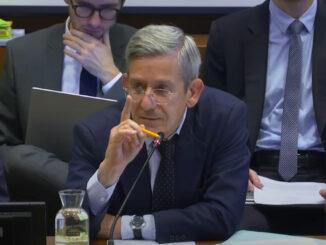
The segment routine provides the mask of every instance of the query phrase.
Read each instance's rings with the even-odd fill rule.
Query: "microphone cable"
[[[147,158],[137,176],[127,194],[120,208],[115,216],[112,224],[110,229],[109,236],[108,240],[107,245],[114,245],[114,241],[113,236],[114,230],[119,217],[121,214],[134,188],[141,176],[151,157],[155,150],[161,143],[164,138],[164,134],[160,132],[161,133],[157,133],[160,135],[160,138],[157,138],[153,140],[153,146]]]

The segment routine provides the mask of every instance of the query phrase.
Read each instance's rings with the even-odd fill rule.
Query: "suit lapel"
[[[318,7],[315,20],[315,26],[313,47],[312,56],[312,84],[313,100],[315,113],[318,129],[321,135],[326,124],[326,115],[325,111],[326,105],[326,71],[325,67],[326,63],[326,45],[325,47],[326,39],[326,33],[325,29],[326,17],[326,4],[322,1],[318,1]]]
[[[246,102],[248,105],[249,123],[248,127],[253,129],[250,136],[250,143],[251,147],[255,146],[259,131],[263,110],[265,93],[267,66],[268,54],[269,12],[269,1],[267,1],[256,8],[254,14],[247,27],[245,34],[244,52],[245,76],[245,94]]]
[[[202,182],[201,176],[202,177],[204,157],[206,156],[206,148],[204,144],[195,134],[192,129],[191,125],[199,126],[195,121],[193,109],[188,109],[187,116],[177,141],[176,148],[176,153],[175,157],[176,161],[175,176],[175,191],[176,203],[178,207],[185,207],[189,205],[193,202],[196,196],[194,198],[194,193],[198,193],[200,186],[196,186]]]
[[[64,48],[62,36],[65,30],[64,24],[58,28],[53,29],[51,33],[49,34],[49,38],[46,53],[44,59],[44,67],[43,76],[42,80],[44,85],[44,88],[56,90],[61,90],[62,77],[63,67],[63,60],[64,56],[63,51]]]
[[[118,35],[116,29],[119,27],[116,25],[111,28],[110,29],[110,41],[113,58],[114,62],[118,68],[122,71],[125,71],[126,69],[126,65],[124,57],[124,48],[125,44],[123,42],[125,41],[120,39],[122,38]]]

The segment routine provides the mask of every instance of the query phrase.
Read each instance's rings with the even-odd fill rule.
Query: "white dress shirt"
[[[275,5],[274,1],[270,1],[270,19],[268,53],[268,59],[266,85],[265,99],[262,120],[259,135],[256,146],[256,150],[263,149],[267,149],[276,150],[280,149],[282,120],[284,96],[284,90],[285,86],[288,62],[289,44],[289,36],[287,33],[287,28],[295,19],[287,14]],[[312,88],[312,54],[314,34],[314,22],[317,9],[317,0],[314,0],[308,10],[298,19],[304,24],[305,28],[300,35],[303,47],[302,78],[300,88],[300,97],[298,139],[298,150],[314,150],[323,151],[321,140],[317,127],[313,105]]]

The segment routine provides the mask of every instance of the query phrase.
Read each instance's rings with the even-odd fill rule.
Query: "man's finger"
[[[63,42],[65,46],[67,46],[79,53],[82,51],[82,47],[77,43],[73,41],[69,40],[64,40]]]
[[[70,49],[65,48],[64,51],[65,54],[79,61],[80,61],[81,56],[75,51]]]
[[[121,114],[121,120],[120,122],[130,119],[131,108],[132,100],[131,96],[129,95],[127,95],[124,107]]]
[[[105,45],[108,49],[110,52],[111,54],[111,48],[110,37],[108,32],[107,31],[104,35],[103,41]]]
[[[321,189],[319,192],[321,196],[325,198],[326,200],[326,189]]]
[[[75,29],[71,29],[70,32],[73,36],[82,41],[88,43],[94,40],[98,40],[96,39],[92,36],[86,33],[79,31]]]
[[[253,192],[254,191],[254,187],[250,180],[248,182],[248,190],[249,192]]]
[[[249,172],[249,179],[253,185],[257,187],[258,188],[262,188],[263,186],[262,182],[260,181],[259,177],[256,172],[250,169]]]

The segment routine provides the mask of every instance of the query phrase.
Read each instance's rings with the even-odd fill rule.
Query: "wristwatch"
[[[141,229],[145,227],[146,223],[143,217],[144,216],[140,216],[134,215],[131,221],[130,222],[130,226],[132,229],[134,234],[134,238],[138,240],[141,240],[143,238],[142,235]]]

